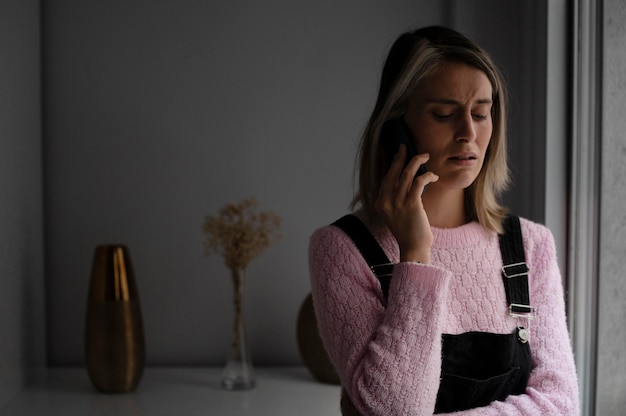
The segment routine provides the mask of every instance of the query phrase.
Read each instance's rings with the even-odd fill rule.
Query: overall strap
[[[526,262],[519,216],[508,215],[503,222],[504,233],[499,236],[499,240],[503,263],[502,273],[510,315],[514,317],[532,319],[536,311],[534,307],[530,305],[528,280],[529,268]]]
[[[363,256],[372,271],[376,276],[380,283],[382,292],[385,298],[388,298],[389,286],[393,269],[393,265],[372,234],[362,221],[354,215],[348,214],[339,219],[332,224],[343,230],[352,240]]]
[[[514,317],[533,319],[537,309],[530,305],[528,281],[528,275],[529,269],[526,263],[520,223],[518,216],[508,215],[503,222],[504,233],[499,236],[499,240],[503,263],[502,273],[510,315]],[[393,269],[393,265],[365,224],[356,216],[349,214],[340,218],[332,224],[343,230],[351,239],[359,250],[373,272],[379,280],[384,298],[388,297],[389,287]]]

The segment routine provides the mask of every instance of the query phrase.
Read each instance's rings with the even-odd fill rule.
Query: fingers
[[[409,189],[407,189],[407,194],[409,194],[409,198],[413,198],[416,196],[421,196],[428,184],[438,181],[439,177],[438,175],[431,171],[426,171],[426,172],[414,178]],[[422,155],[415,157],[411,163],[415,163],[415,167],[411,167],[410,172],[415,172],[416,175],[419,169],[428,159],[423,162],[419,159],[417,159]],[[409,165],[405,170],[409,171]]]
[[[402,144],[399,150],[391,164],[389,170],[382,181],[376,205],[376,209],[385,217],[393,216],[397,209],[413,207],[422,208],[421,197],[425,187],[429,184],[438,180],[438,176],[430,171],[417,177],[416,176],[419,167],[429,160],[429,154],[421,154],[413,157],[405,167],[406,147]]]
[[[421,155],[414,156],[401,173],[398,184],[398,196],[406,196],[411,191],[415,190],[415,188],[421,184],[422,192],[425,185],[433,181],[432,175],[421,175],[417,177],[416,176],[420,166],[426,163],[429,159],[429,154],[419,154]],[[430,179],[431,180],[423,181],[426,179]],[[421,195],[421,190],[418,195]]]

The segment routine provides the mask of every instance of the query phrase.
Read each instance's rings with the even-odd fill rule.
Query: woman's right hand
[[[433,241],[433,237],[429,221],[422,202],[422,194],[427,184],[438,181],[438,176],[432,172],[427,172],[422,175],[415,177],[420,165],[426,163],[429,158],[429,154],[421,154],[414,157],[403,170],[406,153],[406,146],[402,144],[381,184],[376,205],[377,210],[396,239],[400,250],[400,261],[409,261],[425,263],[430,263],[430,251]]]

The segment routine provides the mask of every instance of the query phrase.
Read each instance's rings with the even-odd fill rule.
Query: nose
[[[471,114],[466,114],[458,120],[456,128],[456,140],[459,141],[472,142],[477,138],[476,130],[473,119]]]

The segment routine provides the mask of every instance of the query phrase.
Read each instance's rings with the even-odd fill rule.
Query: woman
[[[515,243],[506,212],[497,199],[507,184],[505,136],[505,91],[501,76],[487,53],[462,34],[443,27],[429,27],[401,35],[392,46],[384,67],[377,101],[361,141],[358,191],[354,200],[355,216],[362,221],[393,265],[387,290],[380,274],[376,275],[351,237],[337,225],[317,229],[310,241],[310,267],[313,297],[321,336],[343,386],[342,409],[344,414],[383,415],[427,415],[457,411],[467,415],[578,415],[577,379],[566,323],[563,293],[552,234],[543,226],[521,218],[517,240],[523,259],[520,266],[503,261],[508,240]],[[411,143],[402,144],[390,162],[383,150],[392,139],[382,131],[385,121],[400,120],[407,128]],[[522,273],[510,274],[511,268],[523,267]],[[518,305],[516,290],[526,296]],[[417,155],[411,158],[409,149],[414,145]],[[422,164],[427,172],[416,176]]]

